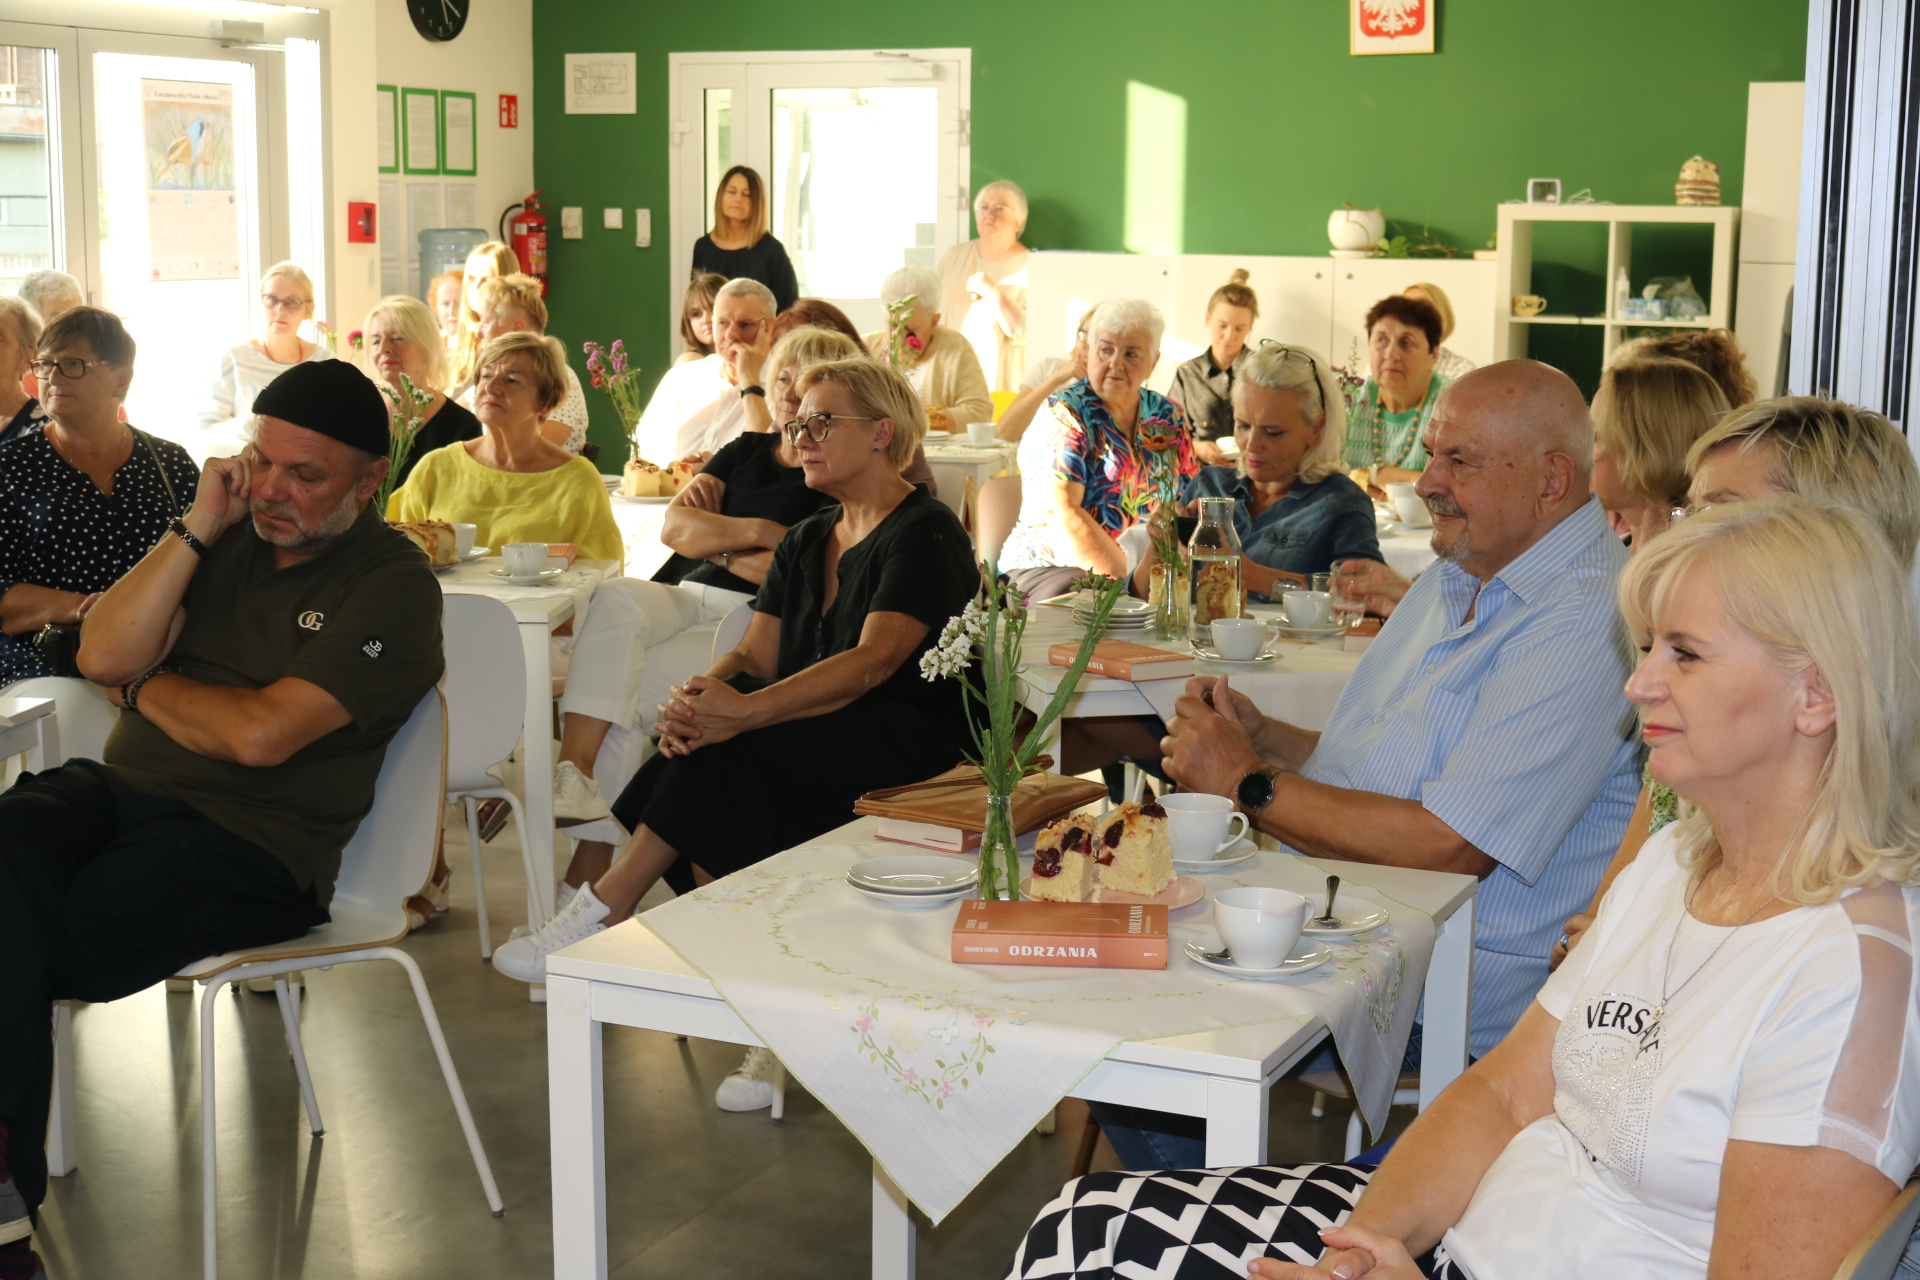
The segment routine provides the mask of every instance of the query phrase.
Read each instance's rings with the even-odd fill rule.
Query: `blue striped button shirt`
[[[1549,975],[1547,958],[1566,918],[1585,908],[1619,842],[1638,795],[1638,723],[1623,690],[1636,656],[1616,605],[1617,577],[1628,555],[1591,498],[1481,588],[1473,621],[1463,622],[1480,582],[1453,564],[1438,563],[1417,580],[1359,663],[1302,775],[1327,784],[1415,800],[1500,865],[1479,889],[1471,1051],[1483,1056],[1509,1031]]]

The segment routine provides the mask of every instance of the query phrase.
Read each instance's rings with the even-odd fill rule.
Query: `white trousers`
[[[569,654],[565,689],[559,704],[562,714],[581,714],[606,721],[611,725],[592,772],[609,804],[615,800],[651,751],[650,727],[672,687],[710,667],[713,639],[718,622],[735,608],[752,600],[752,595],[693,583],[675,586],[621,576],[605,580],[595,592],[589,612]],[[572,839],[622,843],[627,835],[611,818],[564,829]]]

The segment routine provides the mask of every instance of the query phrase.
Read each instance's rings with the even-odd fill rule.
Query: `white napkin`
[[[800,1081],[858,1137],[906,1194],[938,1224],[1047,1112],[1118,1044],[1235,1025],[1323,1020],[1331,1027],[1365,1114],[1377,1129],[1386,1114],[1436,936],[1430,917],[1371,889],[1394,913],[1380,937],[1358,942],[1334,940],[1334,962],[1286,983],[1236,980],[1187,960],[1179,944],[1212,928],[1211,908],[1198,905],[1173,914],[1173,957],[1166,971],[954,964],[948,957],[957,905],[906,911],[870,902],[843,882],[848,866],[898,849],[897,844],[817,845],[791,850],[643,914],[639,919],[709,978],[734,1010]],[[1208,890],[1267,884],[1321,893],[1324,874],[1285,854],[1266,853],[1232,872],[1206,876]]]

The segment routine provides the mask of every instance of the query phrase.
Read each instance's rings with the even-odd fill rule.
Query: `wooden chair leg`
[[[1087,1176],[1101,1132],[1100,1125],[1089,1110],[1069,1177],[1075,1179]]]

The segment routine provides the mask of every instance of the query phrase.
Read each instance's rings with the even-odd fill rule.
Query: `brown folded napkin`
[[[924,782],[869,792],[854,804],[855,813],[976,832],[984,829],[988,793],[981,769],[966,763]],[[1041,771],[1029,773],[1017,784],[1011,801],[1015,834],[1023,834],[1107,795],[1103,784]],[[1040,756],[1034,763],[1043,770],[1052,763],[1050,757]]]

